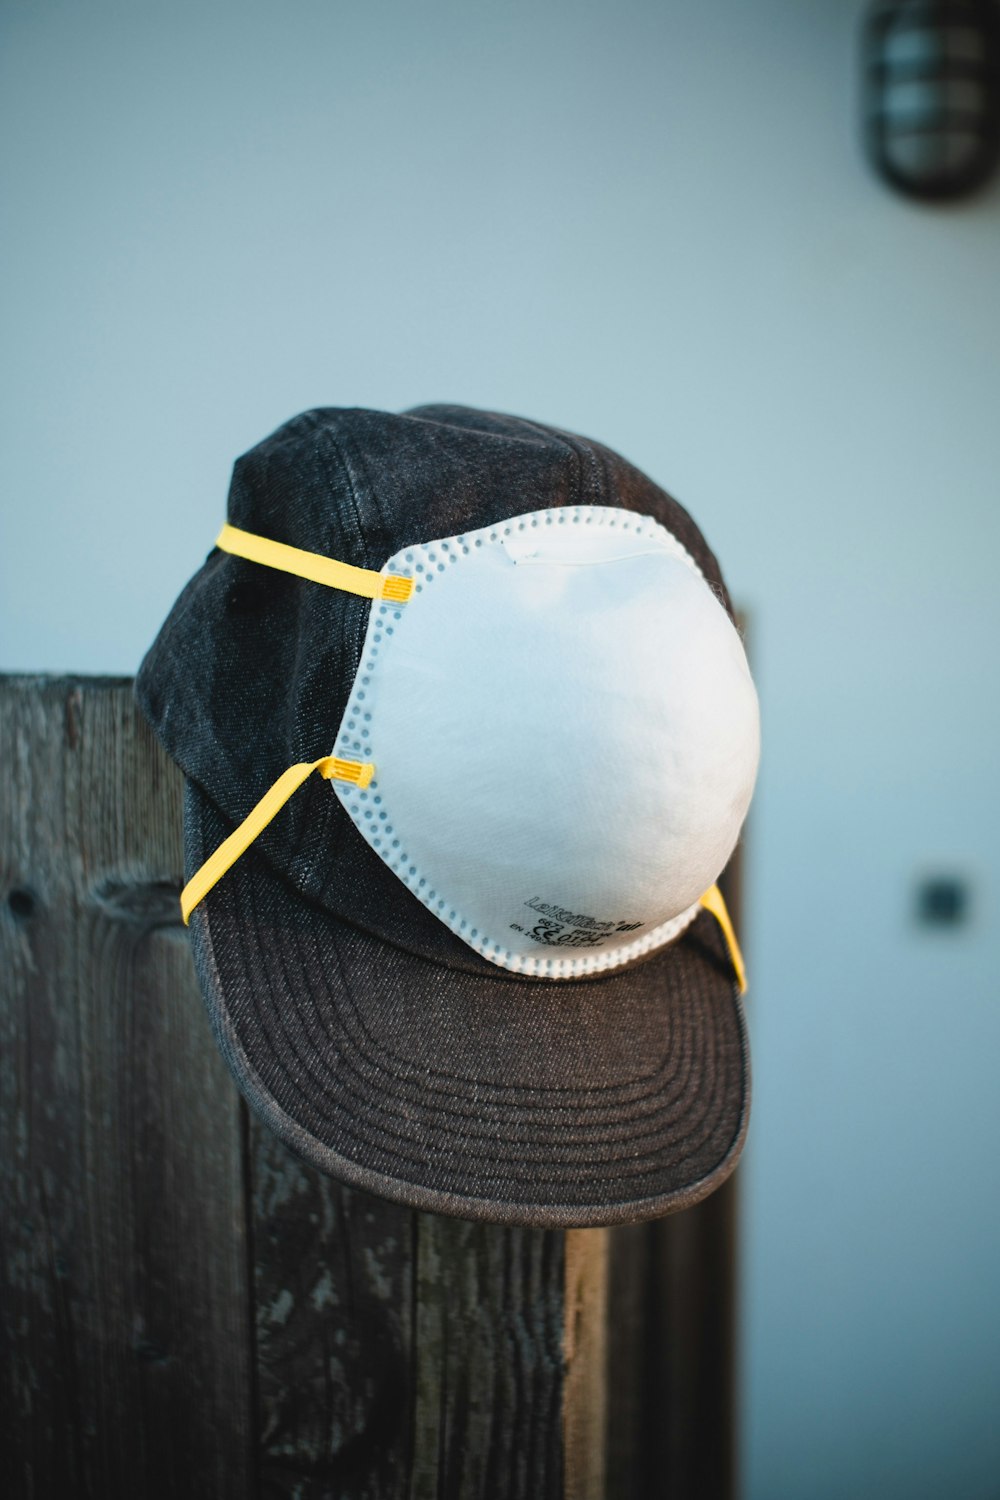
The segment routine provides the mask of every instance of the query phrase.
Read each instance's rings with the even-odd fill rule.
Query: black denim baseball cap
[[[738,948],[714,885],[738,836],[756,771],[756,704],[718,563],[688,513],[645,475],[599,443],[519,418],[440,404],[402,413],[318,408],[291,420],[236,462],[221,541],[180,596],[137,675],[137,700],[185,777],[186,902],[197,972],[215,1037],[247,1102],[291,1149],[340,1181],[419,1208],[501,1223],[564,1227],[634,1222],[695,1204],[726,1180],[743,1148],[750,1106],[749,1059]],[[369,588],[327,578],[326,558]]]

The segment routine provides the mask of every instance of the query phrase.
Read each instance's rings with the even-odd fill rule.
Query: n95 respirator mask
[[[720,918],[742,980],[738,951],[714,884],[733,851],[751,799],[759,758],[759,708],[740,636],[687,550],[653,518],[614,507],[581,505],[534,511],[489,527],[404,548],[376,574],[226,527],[217,545],[261,564],[373,598],[354,686],[331,752],[317,761],[291,767],[184,891],[185,918],[311,771],[320,771],[371,848],[440,922],[491,963],[518,974],[566,980],[604,973],[642,958],[678,937],[705,904]]]

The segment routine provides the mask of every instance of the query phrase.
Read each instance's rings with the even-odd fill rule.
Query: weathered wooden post
[[[181,775],[156,746],[122,679],[0,678],[0,1172],[3,1182],[3,1454],[7,1493],[29,1500],[290,1497],[526,1497],[723,1497],[732,1494],[733,1184],[688,1213],[634,1228],[561,1232],[491,1227],[422,1214],[340,1187],[296,1159],[247,1112],[211,1039],[176,906],[181,877]]]

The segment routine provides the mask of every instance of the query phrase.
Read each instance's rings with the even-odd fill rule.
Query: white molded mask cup
[[[468,945],[504,970],[559,979],[606,972],[652,952],[682,933],[731,856],[750,802],[759,758],[759,707],[739,634],[687,551],[665,528],[649,517],[613,507],[579,506],[533,512],[468,534],[408,547],[388,560],[382,573],[411,576],[415,585],[407,604],[373,603],[360,666],[332,754],[374,762],[375,777],[367,788],[330,782],[364,838],[419,899]]]

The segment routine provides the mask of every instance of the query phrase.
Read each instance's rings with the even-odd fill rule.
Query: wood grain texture
[[[632,1500],[633,1495],[655,1500],[667,1494],[654,1465],[646,1462],[647,1430],[659,1414],[659,1394],[653,1387],[655,1353],[647,1324],[652,1275],[652,1236],[650,1224],[617,1227],[609,1232],[607,1251],[606,1411],[605,1500]]]
[[[607,1500],[627,1500],[638,1494],[653,1500],[731,1500],[736,1488],[734,1354],[735,1330],[735,1240],[737,1173],[711,1197],[693,1208],[658,1221],[611,1230],[609,1242],[607,1337],[608,1357]]]
[[[603,1500],[606,1492],[606,1458],[608,1427],[608,1282],[610,1231],[597,1229],[567,1231],[565,1244],[564,1311],[564,1343],[565,1375],[563,1409],[563,1430],[565,1457],[564,1492],[567,1500]]]
[[[211,1040],[175,905],[181,870],[180,777],[157,750],[134,710],[127,682],[0,679],[0,1018],[0,1187],[5,1207],[2,1267],[3,1467],[17,1496],[240,1496],[252,1494],[249,1357],[239,1106]]]
[[[414,1246],[416,1215],[402,1207],[341,1186],[293,1156],[268,1130],[252,1119],[249,1156],[253,1246],[255,1321],[259,1400],[261,1496],[269,1500],[385,1500],[406,1495],[412,1448]]]
[[[725,1500],[734,1493],[736,1476],[734,1436],[735,1244],[737,1173],[713,1195],[691,1210],[653,1226],[653,1278],[655,1291],[651,1299],[651,1327],[656,1353],[656,1387],[660,1394],[664,1418],[657,1437],[650,1433],[649,1453],[658,1454],[661,1471],[669,1476],[669,1496],[706,1496]]]
[[[563,1495],[562,1409],[564,1365],[564,1235],[560,1232],[497,1227],[420,1214],[417,1224],[417,1271],[414,1451],[410,1500],[556,1500]]]

